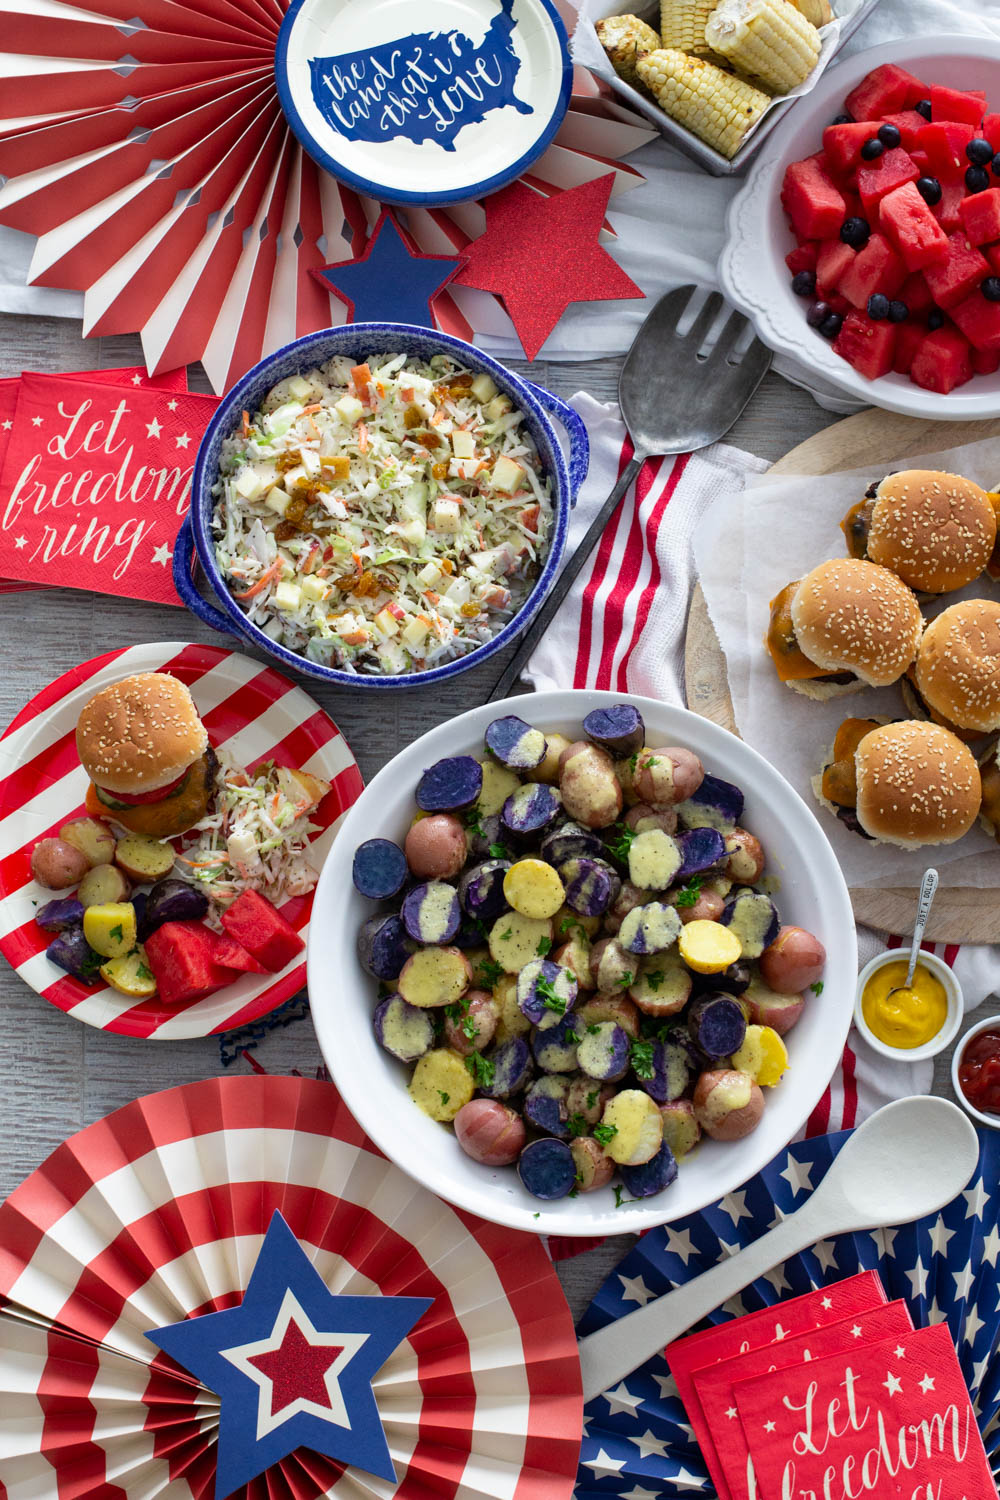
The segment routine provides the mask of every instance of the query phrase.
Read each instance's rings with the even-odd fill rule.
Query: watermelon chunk
[[[232,968],[224,967],[214,960],[204,934],[210,930],[198,922],[168,922],[149,935],[144,944],[149,964],[156,979],[158,993],[164,1004],[178,1006],[188,1004],[230,984],[237,977]]]
[[[786,170],[781,195],[781,201],[790,219],[795,232],[801,239],[824,239],[836,236],[846,215],[845,200],[820,158],[815,156],[790,164]]]
[[[884,197],[879,204],[879,221],[882,229],[898,251],[909,271],[914,272],[947,256],[949,252],[948,237],[913,183],[908,182]]]
[[[1000,273],[1000,245],[991,245],[984,248],[984,252],[994,272]]]
[[[976,133],[971,126],[957,123],[935,121],[924,125],[918,134],[918,148],[926,154],[932,174],[942,179],[962,178],[964,192],[964,174],[969,163],[965,155],[965,149]]]
[[[987,113],[984,118],[982,126],[982,136],[989,140],[995,152],[1000,151],[1000,114],[994,113]]]
[[[930,100],[932,109],[932,119],[937,122],[959,122],[972,126],[977,132],[985,114],[986,96],[984,92],[971,90],[967,91],[955,90],[942,85],[932,85],[927,96]]]
[[[886,151],[872,163],[868,163],[859,168],[857,176],[858,191],[865,209],[865,216],[872,222],[881,199],[899,187],[918,179],[919,171],[908,154],[899,147]]]
[[[817,261],[818,245],[813,241],[806,241],[787,254],[785,258],[786,264],[790,272],[794,275],[802,271],[815,270]]]
[[[860,162],[860,151],[865,142],[873,137],[874,130],[871,121],[828,126],[824,130],[822,139],[824,152],[830,169],[835,173],[846,175],[856,169]],[[918,114],[921,127],[925,122]]]
[[[927,87],[916,77],[897,65],[890,63],[875,68],[849,93],[845,101],[845,109],[857,121],[881,121],[886,115],[904,109],[929,96]]]
[[[995,373],[1000,367],[1000,348],[994,348],[987,350],[982,350],[973,348],[971,357],[974,374],[985,375]]]
[[[940,202],[932,207],[932,211],[946,233],[950,234],[962,227],[961,206],[967,194],[963,178],[952,179],[941,178],[942,196]]]
[[[279,972],[304,949],[305,945],[301,937],[272,904],[256,891],[246,889],[222,915],[221,919],[224,930],[271,972]]]
[[[905,303],[911,314],[918,316],[929,311],[933,305],[933,299],[924,277],[918,272],[907,278],[899,292],[899,299]]]
[[[950,315],[974,349],[989,350],[1000,348],[1000,303],[989,302],[979,291],[974,291],[970,296],[951,308]]]
[[[901,374],[909,374],[913,359],[927,332],[923,325],[912,321],[908,321],[897,326],[897,332],[892,371]]]
[[[971,244],[978,246],[1000,240],[1000,186],[969,196],[962,200],[960,212],[965,233]]]
[[[894,298],[906,279],[906,267],[884,236],[875,231],[841,279],[838,289],[855,308],[865,308],[870,295],[881,292],[889,298]]]
[[[915,146],[907,148],[912,160],[922,175],[931,175],[930,162],[926,152]]]
[[[895,125],[900,132],[902,148],[908,152],[913,148],[919,148],[919,133],[924,127],[927,122],[924,117],[915,110],[910,109],[887,115],[882,123]]]
[[[911,366],[910,379],[923,388],[941,394],[946,394],[972,377],[973,370],[970,346],[962,334],[955,328],[946,325],[941,328],[926,334],[915,355]]]
[[[818,286],[828,292],[838,289],[842,278],[852,264],[857,253],[852,247],[838,240],[826,240],[820,244],[815,268]]]
[[[923,273],[933,296],[939,307],[949,309],[963,300],[989,273],[989,264],[979,250],[970,244],[964,233],[957,232],[949,236],[949,247],[947,257],[926,266]]]
[[[875,322],[859,312],[853,310],[845,319],[841,330],[832,346],[834,351],[849,362],[864,378],[873,379],[890,372],[893,365],[896,337],[896,325],[886,321]]]
[[[216,963],[239,972],[263,973],[267,972],[262,964],[227,933],[219,934],[206,926],[204,929],[206,945],[210,954]]]

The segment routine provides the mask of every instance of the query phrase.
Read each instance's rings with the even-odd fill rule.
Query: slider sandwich
[[[986,832],[1000,843],[1000,759],[998,759],[998,744],[992,743],[980,759],[979,766],[982,788],[982,798],[980,814],[980,824]]]
[[[907,470],[892,474],[870,486],[863,500],[851,508],[841,523],[850,555],[886,567],[918,593],[938,594],[962,588],[980,576],[990,561],[997,539],[997,518],[993,497],[973,481],[941,471]]]
[[[968,747],[940,725],[910,720],[883,724],[871,719],[846,719],[838,731],[830,758],[812,785],[819,800],[850,829],[868,839],[908,849],[954,842],[970,830],[980,812],[982,793],[981,773]]]
[[[897,681],[914,661],[924,622],[915,595],[895,574],[871,562],[849,558],[822,563],[803,578],[786,586],[771,604],[770,621],[765,643],[783,683],[813,699],[825,699],[869,686],[887,686]]]
[[[1000,602],[976,598],[950,606],[927,625],[914,662],[902,685],[904,699],[913,717],[930,719],[966,739],[974,739],[1000,729]]]

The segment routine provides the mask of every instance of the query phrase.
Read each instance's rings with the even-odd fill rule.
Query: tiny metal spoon
[[[922,879],[906,977],[903,985],[893,987],[889,992],[889,997],[897,993],[910,989],[913,979],[920,948],[939,878],[937,870],[933,868],[927,868]]]
[[[584,1401],[617,1384],[716,1307],[744,1289],[750,1282],[819,1240],[842,1233],[872,1230],[917,1220],[949,1203],[968,1183],[980,1154],[976,1130],[957,1104],[936,1096],[913,1096],[885,1105],[854,1131],[804,1205],[747,1247],[672,1291],[579,1341]]]

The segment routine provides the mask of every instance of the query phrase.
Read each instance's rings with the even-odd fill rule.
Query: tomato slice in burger
[[[138,806],[162,801],[179,789],[189,774],[191,768],[187,768],[181,775],[167,785],[145,793],[129,794],[119,792],[105,793],[106,797],[123,806]]]

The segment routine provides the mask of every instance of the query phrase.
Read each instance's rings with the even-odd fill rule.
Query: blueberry
[[[932,308],[929,312],[927,318],[927,326],[930,331],[934,331],[940,328],[944,325],[945,320],[943,312],[937,308]]]
[[[791,284],[793,292],[798,296],[811,297],[815,291],[816,285],[815,272],[808,270],[803,270],[793,276]]]
[[[966,169],[965,178],[966,188],[970,194],[975,194],[990,188],[990,175],[982,166],[974,165]]]
[[[890,308],[890,301],[884,294],[874,293],[868,298],[867,307],[868,316],[875,321],[880,321],[888,316]]]
[[[841,315],[835,312],[830,312],[819,327],[819,331],[823,337],[831,341],[835,339],[841,330],[843,319]]]
[[[1000,152],[992,159],[991,169],[994,176],[1000,176]]]
[[[813,303],[807,312],[806,318],[810,327],[819,328],[833,310],[827,302],[818,300]]]
[[[863,217],[849,217],[843,221],[840,230],[840,237],[841,241],[856,249],[861,249],[868,241],[871,232],[869,224]]]
[[[898,147],[901,142],[901,133],[897,126],[890,123],[884,123],[877,132],[877,138],[888,150]]]
[[[991,163],[994,153],[991,143],[986,138],[975,138],[966,145],[965,152],[967,158],[972,164],[980,166],[987,166]]]
[[[833,126],[854,123],[854,119],[849,113],[843,112],[834,117],[830,123]]]
[[[991,302],[1000,302],[1000,277],[996,276],[989,276],[982,281],[980,289],[984,297]]]
[[[909,315],[909,309],[906,303],[900,300],[893,300],[889,302],[888,315],[890,322],[899,323],[906,321]]]
[[[920,99],[914,106],[915,111],[921,115],[925,120],[930,121],[932,117],[932,107],[930,99]]]
[[[885,147],[881,140],[876,136],[873,137],[865,141],[861,148],[860,153],[861,158],[866,161],[871,161],[876,159],[884,153]]]
[[[928,176],[922,176],[916,183],[917,190],[926,203],[932,206],[940,202],[942,197],[942,188],[938,179]]]

